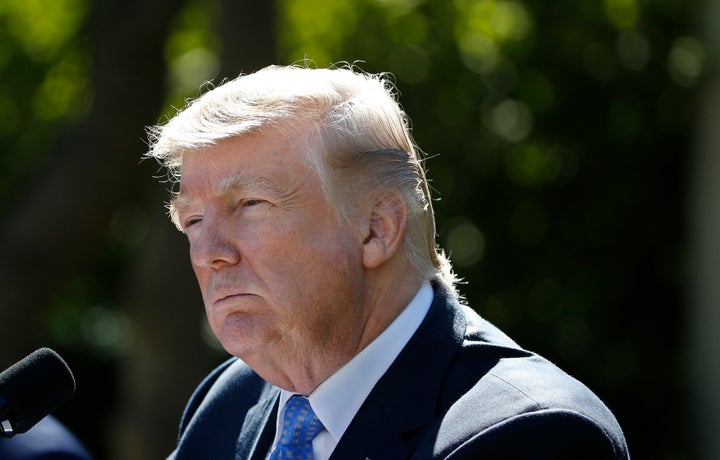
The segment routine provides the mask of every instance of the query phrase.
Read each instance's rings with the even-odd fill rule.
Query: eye
[[[203,218],[199,217],[193,217],[186,219],[183,223],[183,227],[186,229],[191,227],[201,222]]]
[[[255,206],[262,203],[265,200],[259,199],[246,199],[241,203],[242,207],[250,207]]]

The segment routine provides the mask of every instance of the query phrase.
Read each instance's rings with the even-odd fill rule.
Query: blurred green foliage
[[[0,5],[0,74],[3,84],[0,89],[0,157],[0,207],[11,190],[24,180],[41,169],[48,152],[59,134],[58,130],[63,121],[80,116],[87,110],[92,98],[92,92],[88,84],[87,46],[83,42],[82,28],[87,8],[86,0],[60,0],[51,2],[40,0],[1,0]]]
[[[168,84],[169,88],[168,103],[173,108],[179,109],[184,107],[186,99],[196,96],[200,87],[206,82],[212,80],[218,73],[220,66],[218,49],[221,45],[219,39],[213,31],[214,24],[220,11],[220,4],[217,0],[205,1],[195,0],[188,3],[176,18],[167,40],[165,58],[169,68]],[[170,109],[168,116],[174,115],[174,110]]]

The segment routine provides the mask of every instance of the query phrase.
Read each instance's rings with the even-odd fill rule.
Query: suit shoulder
[[[628,460],[629,456],[625,442],[596,421],[574,411],[563,409],[543,409],[516,415],[490,426],[479,432],[472,433],[462,440],[455,440],[455,444],[440,441],[437,445],[444,445],[446,450],[442,452],[440,458],[456,460],[483,458],[489,460],[507,460],[531,458],[561,460],[581,459],[586,460]],[[439,438],[445,435],[441,431]]]
[[[484,362],[482,372],[475,373],[466,389],[468,397],[487,397],[491,392],[493,398],[499,401],[503,400],[518,410],[522,407],[539,409],[560,408],[576,411],[592,418],[613,416],[602,401],[585,385],[542,356],[522,348],[488,322],[472,311],[465,310],[468,323],[465,339],[456,356],[454,367],[466,372],[475,367],[478,362]]]
[[[446,446],[463,444],[473,439],[473,445],[479,445],[511,433],[519,439],[524,434],[530,437],[526,443],[547,441],[549,449],[554,449],[553,443],[565,439],[562,443],[567,447],[601,445],[606,447],[604,451],[615,453],[597,458],[627,458],[627,449],[623,433],[613,414],[595,393],[586,386],[543,357],[523,349],[492,325],[473,312],[465,310],[468,325],[464,341],[457,354],[446,383],[452,394],[441,427],[440,437],[446,437]],[[534,438],[535,433],[544,433],[540,438]],[[513,449],[515,443],[511,442],[506,445]],[[588,454],[586,458],[596,458]]]

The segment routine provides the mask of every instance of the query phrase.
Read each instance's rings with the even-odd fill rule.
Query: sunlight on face
[[[293,150],[294,144],[282,136],[259,133],[222,142],[214,146],[184,154],[180,194],[173,204],[180,224],[189,239],[191,261],[201,288],[210,326],[227,351],[241,358],[253,367],[273,366],[281,369],[311,360],[345,360],[358,339],[363,315],[361,238],[332,215],[316,174],[309,164],[306,152]]]

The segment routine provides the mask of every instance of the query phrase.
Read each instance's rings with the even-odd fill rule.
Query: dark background
[[[392,72],[426,162],[435,195],[439,242],[451,255],[468,303],[527,348],[545,355],[595,390],[614,411],[624,429],[634,459],[716,458],[717,401],[710,397],[720,385],[712,346],[720,295],[714,296],[715,279],[713,222],[720,194],[713,196],[715,158],[712,91],[716,71],[711,3],[676,0],[541,1],[537,0],[287,0],[266,1],[70,0],[0,0],[0,361],[2,369],[41,346],[51,346],[64,356],[77,376],[78,392],[56,415],[80,436],[98,459],[162,459],[172,448],[179,416],[190,392],[210,368],[225,358],[204,326],[202,303],[188,263],[186,242],[164,216],[168,186],[155,163],[140,160],[146,148],[145,127],[162,121],[199,92],[204,81],[218,82],[272,63],[286,64],[309,58],[322,67],[345,60],[371,72]]]

